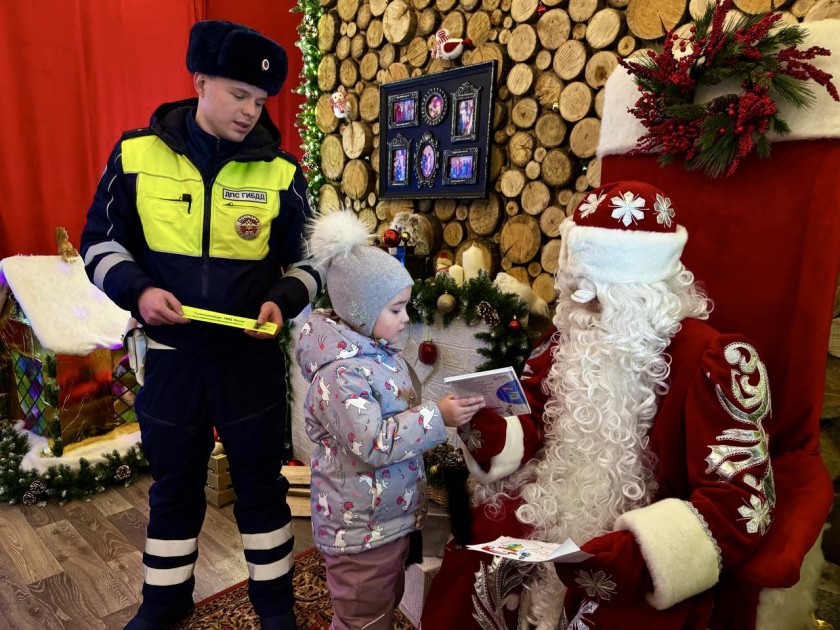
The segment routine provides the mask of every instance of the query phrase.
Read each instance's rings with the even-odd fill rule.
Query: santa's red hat
[[[682,252],[687,240],[687,231],[676,222],[675,211],[668,196],[661,190],[647,183],[636,181],[620,181],[603,185],[587,194],[576,208],[573,216],[565,220],[561,226],[560,269],[599,282],[613,283],[654,282],[667,278],[677,270]]]

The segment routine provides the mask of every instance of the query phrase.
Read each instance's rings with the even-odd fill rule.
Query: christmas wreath
[[[648,129],[630,154],[658,153],[660,165],[667,165],[683,155],[687,170],[700,169],[713,178],[731,175],[743,159],[754,151],[761,159],[770,155],[770,142],[766,134],[771,129],[780,136],[789,133],[791,129],[779,115],[774,95],[798,108],[812,106],[814,97],[806,81],[812,80],[825,88],[834,99],[840,101],[832,76],[808,62],[819,56],[829,56],[830,50],[815,46],[802,51],[795,47],[804,41],[805,31],[799,25],[775,26],[781,15],[768,13],[741,17],[726,25],[727,12],[733,7],[733,0],[725,0],[709,7],[703,17],[690,27],[688,37],[680,37],[673,29],[667,34],[662,51],[648,51],[648,58],[620,62],[634,78],[642,95],[630,111]],[[698,86],[717,84],[732,77],[741,78],[742,94],[725,94],[705,103],[693,103]]]

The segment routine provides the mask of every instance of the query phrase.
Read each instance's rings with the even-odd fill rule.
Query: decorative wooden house
[[[88,280],[81,260],[77,258],[67,262],[60,256],[15,256],[0,261],[0,365],[5,374],[0,383],[6,387],[4,411],[14,420],[22,420],[25,428],[37,435],[49,438],[45,455],[60,456],[67,444],[109,432],[120,423],[133,419],[133,414],[125,414],[127,403],[133,403],[133,383],[125,381],[125,370],[120,370],[120,388],[114,388],[115,365],[119,369],[120,355],[114,356],[112,351],[122,347],[122,337],[131,315],[118,307]],[[118,413],[116,402],[122,403]]]

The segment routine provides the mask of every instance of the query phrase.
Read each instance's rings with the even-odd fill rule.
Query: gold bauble
[[[447,293],[445,293],[438,297],[437,304],[437,309],[440,313],[445,314],[452,312],[456,306],[456,301],[455,297]]]

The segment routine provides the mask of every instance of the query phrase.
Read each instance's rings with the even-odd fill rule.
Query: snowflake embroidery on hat
[[[762,501],[760,497],[751,494],[750,499],[750,506],[745,505],[738,508],[738,511],[745,520],[748,520],[746,528],[748,533],[752,534],[759,533],[762,537],[771,523],[770,511],[772,506],[767,502]]]
[[[644,219],[645,199],[640,196],[636,196],[633,192],[629,191],[619,196],[613,197],[610,199],[614,209],[610,217],[620,220],[625,227],[631,225],[629,223]]]
[[[591,573],[585,570],[579,570],[575,581],[580,587],[584,589],[589,597],[594,597],[609,601],[612,595],[616,593],[616,588],[617,584],[608,577],[603,570]]]
[[[672,220],[675,214],[674,210],[671,206],[671,200],[657,193],[654,208],[657,214],[657,223],[662,224],[670,228],[672,224]]]
[[[606,195],[605,193],[598,195],[595,193],[590,193],[581,204],[579,209],[581,218],[584,218],[596,211],[601,202],[603,201]]]
[[[470,451],[475,451],[481,448],[483,443],[482,435],[480,430],[474,428],[468,424],[462,425],[458,428],[458,435]]]

